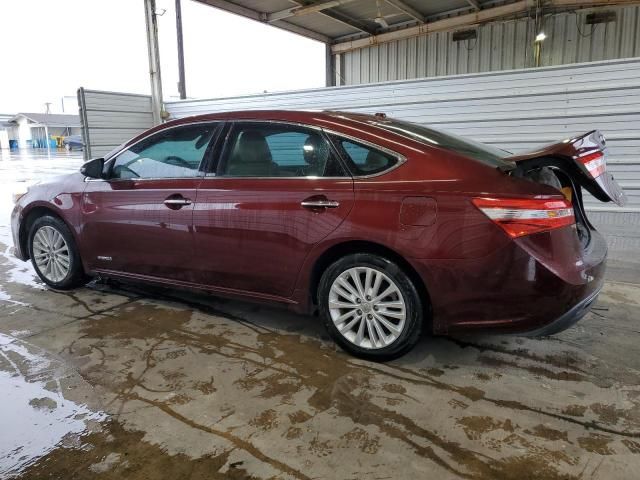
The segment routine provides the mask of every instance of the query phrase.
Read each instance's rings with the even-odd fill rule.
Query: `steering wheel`
[[[137,178],[141,176],[127,166],[125,165],[118,165],[113,168],[115,174],[116,172],[116,178],[124,179],[131,178]],[[126,176],[122,174],[123,172],[127,174]]]
[[[168,164],[176,166],[188,168],[192,168],[190,164],[185,160],[177,156],[167,156],[164,161]]]

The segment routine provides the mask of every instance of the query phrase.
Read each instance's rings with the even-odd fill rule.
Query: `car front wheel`
[[[41,279],[48,285],[56,289],[66,290],[78,287],[86,283],[86,279],[74,239],[69,229],[64,222],[53,216],[45,215],[35,220],[30,230],[28,240],[29,251],[33,266]]]
[[[398,265],[383,257],[370,254],[353,254],[344,257],[333,264],[324,272],[319,285],[319,305],[327,330],[335,341],[344,349],[357,356],[380,361],[396,358],[411,349],[417,342],[420,336],[423,320],[423,311],[421,299],[412,281]]]

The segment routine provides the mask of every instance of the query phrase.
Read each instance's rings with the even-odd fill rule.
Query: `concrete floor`
[[[357,360],[339,351],[327,337],[317,319],[238,302],[171,291],[95,282],[69,294],[44,289],[29,266],[8,256],[7,191],[24,177],[48,173],[47,160],[20,159],[0,161],[2,180],[0,211],[0,366],[0,478],[209,479],[275,478],[324,479],[470,478],[487,479],[637,479],[640,458],[640,285],[609,280],[592,313],[574,328],[548,340],[511,337],[423,338],[412,353],[386,365]],[[69,166],[80,160],[64,157]]]

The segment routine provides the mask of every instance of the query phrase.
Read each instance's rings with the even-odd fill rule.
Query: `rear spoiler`
[[[503,171],[529,170],[546,166],[559,169],[571,177],[573,181],[582,186],[598,199],[604,202],[611,201],[622,207],[627,201],[625,193],[606,168],[606,161],[608,154],[604,135],[599,130],[593,130],[583,135],[544,146],[539,149],[522,154],[509,156],[503,159],[509,166],[502,168]]]

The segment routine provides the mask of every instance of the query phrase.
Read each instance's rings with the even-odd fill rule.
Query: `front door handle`
[[[172,195],[164,200],[163,202],[168,208],[175,209],[179,209],[192,203],[190,199],[182,197],[181,195]]]
[[[315,209],[322,208],[336,208],[340,206],[339,202],[326,199],[315,199],[313,200],[309,199],[301,202],[301,206],[305,208]]]

